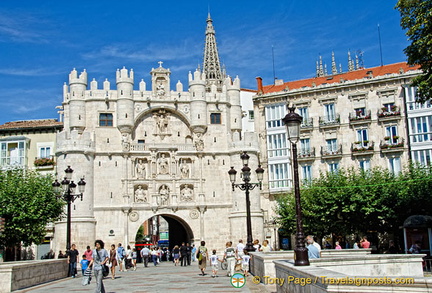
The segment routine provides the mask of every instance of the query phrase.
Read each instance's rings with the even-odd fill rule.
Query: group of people
[[[315,241],[312,235],[308,235],[306,238],[309,259],[320,258],[321,254],[321,245],[316,242]],[[359,243],[355,242],[353,246],[353,249],[366,248],[370,248],[370,243],[367,239],[367,236],[363,236],[363,237],[359,242]],[[337,242],[336,240],[334,249],[340,250],[342,248],[338,240]],[[328,241],[326,244],[326,248],[331,248],[331,245],[327,246]]]

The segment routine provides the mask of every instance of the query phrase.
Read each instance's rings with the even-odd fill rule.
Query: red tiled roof
[[[3,130],[10,129],[19,129],[40,128],[59,127],[63,127],[63,122],[58,122],[57,119],[42,119],[40,120],[26,120],[20,121],[8,122],[2,125],[0,125],[0,130],[5,129]]]
[[[317,77],[306,79],[287,82],[280,85],[271,85],[263,86],[263,94],[282,91],[288,88],[288,90],[299,89],[305,87],[311,87],[326,84],[340,83],[342,78],[345,81],[357,80],[362,79],[369,76],[370,71],[373,77],[382,76],[389,74],[401,73],[401,71],[406,72],[410,70],[416,70],[420,68],[420,66],[411,66],[404,62],[370,68],[365,68],[349,72],[342,73],[334,75],[330,75],[321,77]]]

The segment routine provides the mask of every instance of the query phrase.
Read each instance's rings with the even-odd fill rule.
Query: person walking
[[[109,257],[108,253],[104,248],[104,242],[101,240],[96,240],[95,243],[95,248],[93,251],[94,258],[90,261],[89,267],[93,267],[94,274],[96,281],[96,287],[94,292],[97,293],[105,293],[105,289],[103,283],[103,267],[109,259]]]
[[[153,248],[151,252],[152,262],[153,260],[154,266],[157,266],[158,254],[158,252],[156,247],[153,247]]]
[[[132,261],[132,250],[129,244],[127,247],[125,259],[125,269],[126,271],[131,268],[133,268]]]
[[[112,244],[111,247],[110,253],[109,262],[111,266],[111,273],[112,275],[111,277],[114,281],[115,277],[115,268],[117,265],[117,252],[115,246],[115,244]]]
[[[211,269],[212,267],[212,278],[218,277],[217,274],[220,260],[216,254],[216,250],[214,249],[212,252],[212,254],[209,259],[210,259]]]
[[[186,266],[187,264],[187,248],[184,242],[182,242],[182,244],[180,248],[180,258],[181,266]]]
[[[141,251],[140,253],[143,260],[144,266],[144,267],[148,267],[148,265],[150,254],[150,249],[146,246],[144,246],[144,247]]]
[[[133,270],[136,271],[136,265],[137,257],[137,253],[136,248],[133,248],[132,251],[132,260]]]
[[[247,249],[244,249],[244,252],[242,256],[242,268],[243,272],[246,277],[249,275],[249,264],[251,257],[248,252]]]
[[[67,255],[69,267],[69,276],[72,276],[74,279],[77,273],[76,270],[79,253],[77,249],[75,244],[73,244],[72,243],[71,248],[68,252],[67,250]]]
[[[226,243],[226,248],[224,252],[224,256],[223,260],[225,261],[226,259],[227,263],[227,267],[228,271],[227,274],[229,277],[233,276],[233,275],[235,271],[236,258],[235,255],[235,250],[232,246],[231,248],[232,242],[231,243],[230,241]]]
[[[180,254],[180,250],[178,245],[176,245],[173,249],[173,253],[174,263],[176,267],[179,263]]]
[[[125,250],[121,243],[118,243],[117,254],[117,261],[119,265],[119,272],[124,271],[123,268],[123,262],[125,258],[126,254]]]
[[[84,276],[84,273],[87,268],[88,268],[89,262],[86,258],[86,257],[85,253],[83,256],[82,254],[82,260],[80,262],[82,272],[82,276]]]
[[[208,258],[208,254],[207,249],[205,246],[205,241],[201,241],[201,245],[198,249],[199,256],[198,258],[199,268],[201,271],[202,276],[206,275],[205,274],[205,271]]]

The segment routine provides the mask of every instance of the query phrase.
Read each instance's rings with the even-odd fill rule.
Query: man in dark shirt
[[[181,262],[181,266],[186,266],[187,264],[187,248],[184,242],[183,242],[180,248]]]
[[[187,252],[187,265],[191,265],[191,254],[192,248],[189,243],[186,244]]]
[[[68,262],[69,266],[69,275],[67,276],[72,276],[72,278],[75,278],[76,274],[77,274],[76,269],[77,262],[79,253],[77,249],[75,244],[72,244],[71,248],[67,253]]]

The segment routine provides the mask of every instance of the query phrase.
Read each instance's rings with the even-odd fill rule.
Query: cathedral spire
[[[222,86],[223,78],[219,58],[216,41],[215,35],[215,31],[213,26],[211,17],[209,11],[207,19],[206,37],[204,54],[203,67],[203,72],[206,78],[206,87],[209,88],[213,83],[219,88]]]

